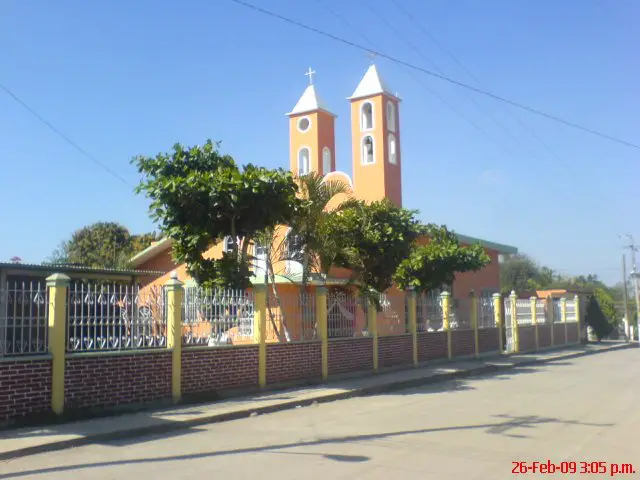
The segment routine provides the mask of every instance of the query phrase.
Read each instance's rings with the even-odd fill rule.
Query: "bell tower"
[[[314,71],[310,67],[306,74],[309,78],[309,84],[292,110],[288,113],[290,133],[290,169],[296,175],[304,175],[312,172],[318,172],[323,176],[335,170],[335,115],[330,112],[317,93],[313,80]]]
[[[375,64],[371,64],[350,99],[351,105],[352,144],[353,166],[353,182],[356,197],[369,202],[389,198],[395,205],[402,206],[401,170],[400,131],[398,108],[400,101],[391,91],[381,78]]]

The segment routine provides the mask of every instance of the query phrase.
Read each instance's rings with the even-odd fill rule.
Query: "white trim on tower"
[[[375,140],[374,136],[370,134],[365,134],[367,135],[363,135],[360,144],[361,165],[366,166],[375,164],[375,152],[376,154]],[[371,156],[372,162],[365,161],[365,156],[364,143],[367,138],[371,139]],[[365,155],[368,157],[368,153]]]
[[[298,174],[301,175],[306,175],[312,171],[311,158],[311,148],[305,145],[299,147],[297,155],[297,162],[296,162]],[[303,172],[301,168],[301,154],[303,150],[307,150],[308,155],[307,156],[307,171]]]

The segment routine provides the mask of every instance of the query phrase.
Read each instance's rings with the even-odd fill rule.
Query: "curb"
[[[0,453],[0,462],[46,452],[52,452],[97,443],[168,433],[204,425],[218,423],[245,418],[256,415],[272,413],[320,403],[327,403],[350,398],[361,397],[437,383],[441,383],[452,379],[474,377],[504,371],[513,370],[520,367],[550,363],[568,359],[633,348],[638,348],[638,344],[620,344],[593,351],[581,351],[569,353],[552,358],[523,360],[502,365],[496,364],[486,364],[478,367],[451,372],[440,373],[429,376],[407,380],[391,382],[373,386],[357,388],[350,391],[298,400],[287,401],[274,405],[252,408],[219,414],[215,414],[190,420],[182,421],[99,434],[17,449]]]

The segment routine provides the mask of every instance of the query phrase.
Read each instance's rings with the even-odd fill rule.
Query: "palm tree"
[[[278,294],[276,286],[276,280],[274,268],[274,260],[281,257],[284,249],[284,239],[279,237],[276,233],[276,227],[269,227],[256,235],[255,239],[254,250],[259,245],[264,248],[265,276],[265,281],[267,288],[271,285],[272,292],[281,315],[283,331],[279,330],[269,301],[270,297],[267,292],[267,309],[271,325],[279,341],[289,341],[290,337],[285,318],[281,300]],[[250,259],[255,262],[258,259],[254,252]],[[258,270],[256,269],[254,263],[254,270]]]
[[[330,203],[339,195],[349,195],[351,189],[343,182],[338,180],[324,181],[323,176],[315,172],[298,178],[299,184],[299,189],[303,202],[301,206],[290,225],[291,233],[297,236],[301,248],[300,259],[303,268],[302,273],[302,285],[304,289],[312,273],[319,273],[326,276],[341,250],[339,239],[327,236],[325,232],[325,226],[329,218],[352,204],[354,200],[350,197],[340,204],[329,210]]]
[[[281,341],[288,341],[290,337],[284,316],[284,311],[275,284],[274,262],[292,260],[300,262],[302,266],[301,299],[304,303],[306,298],[304,294],[313,273],[320,273],[324,279],[341,251],[339,239],[325,234],[325,226],[331,215],[336,215],[339,211],[352,203],[352,199],[348,198],[334,209],[329,210],[330,204],[335,197],[341,194],[349,195],[350,188],[342,181],[324,181],[323,176],[315,172],[297,178],[302,203],[290,224],[290,233],[284,237],[277,229],[271,228],[260,233],[256,238],[256,242],[265,248],[266,279],[271,285],[272,292],[282,316],[283,331],[279,331],[271,311],[269,316],[273,328]],[[295,251],[290,246],[295,237],[297,245]]]

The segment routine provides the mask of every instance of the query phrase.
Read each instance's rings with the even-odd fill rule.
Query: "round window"
[[[310,125],[310,120],[306,117],[304,117],[298,120],[298,129],[303,132],[307,131],[309,129]]]

